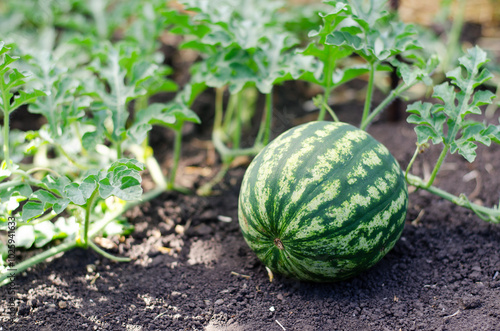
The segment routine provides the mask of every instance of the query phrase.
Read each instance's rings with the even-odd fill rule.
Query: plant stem
[[[366,96],[365,101],[360,127],[365,123],[367,119],[370,114],[370,109],[373,95],[374,87],[374,80],[375,74],[376,62],[374,62],[369,64],[369,79],[367,88],[367,92]]]
[[[89,238],[93,238],[101,231],[112,221],[121,215],[128,210],[147,201],[149,201],[155,198],[164,192],[164,188],[156,188],[143,194],[141,200],[130,201],[123,205],[118,209],[107,214],[100,220],[92,224],[91,228],[89,230]]]
[[[235,111],[236,105],[236,103],[237,95],[239,95],[243,92],[241,91],[237,94],[231,94],[229,97],[228,103],[226,108],[226,112],[224,115],[224,120],[222,126],[223,130],[226,132],[230,132],[231,130],[232,118]]]
[[[219,130],[221,128],[223,113],[223,95],[224,89],[222,88],[216,88],[215,91],[216,92],[215,99],[215,113],[213,131]]]
[[[119,142],[115,142],[115,146],[117,155],[117,159],[123,158],[122,157],[122,148],[121,141],[117,141]]]
[[[270,133],[272,121],[273,105],[273,101],[272,90],[270,93],[266,94],[266,107],[265,126],[263,139],[261,143],[265,146],[269,143],[270,137]]]
[[[31,226],[45,222],[50,220],[57,216],[58,214],[52,210],[52,211],[45,215],[29,222],[30,223],[18,223],[18,228],[24,226],[29,225]]]
[[[221,131],[214,131],[212,137],[212,141],[217,151],[221,154],[222,158],[230,158],[238,156],[246,155],[250,156],[255,155],[262,149],[263,145],[261,144],[256,144],[252,147],[247,148],[233,149],[228,148],[223,142],[221,136]]]
[[[159,164],[155,157],[154,157],[152,148],[147,144],[144,146],[134,145],[130,146],[129,150],[135,155],[138,160],[146,164],[146,168],[148,169],[151,176],[154,182],[158,188],[165,190],[167,186],[167,182]]]
[[[179,163],[181,150],[182,136],[182,124],[179,129],[180,130],[175,130],[174,150],[173,157],[173,162],[172,167],[170,171],[170,175],[167,182],[167,188],[168,190],[172,190],[174,188],[176,175]]]
[[[88,155],[88,151],[84,148],[82,139],[83,135],[81,133],[80,126],[80,122],[77,121],[73,123],[73,127],[74,127],[76,137],[79,139],[80,144],[81,148],[81,152],[83,156],[87,157]]]
[[[91,240],[90,242],[89,240],[89,246],[96,251],[96,252],[109,259],[118,262],[130,262],[131,260],[130,258],[124,257],[117,257],[107,252],[102,249]]]
[[[40,171],[45,172],[49,172],[53,174],[58,177],[62,176],[56,171],[50,168],[46,167],[35,167],[26,171],[26,174],[32,174],[32,173]]]
[[[243,110],[241,106],[242,98],[242,91],[241,91],[237,94],[236,99],[237,108],[236,106],[235,121],[236,125],[235,130],[233,134],[233,144],[232,148],[235,149],[239,149],[241,141],[242,129],[242,123],[241,114]]]
[[[409,163],[405,172],[405,178],[408,183],[408,178],[409,172],[420,151],[420,147],[418,144],[413,155]]]
[[[14,187],[18,185],[23,184],[25,181],[21,179],[17,180],[8,181],[4,183],[0,183],[0,191],[2,191],[9,188]]]
[[[407,174],[407,180],[408,184],[425,190],[431,193],[447,200],[457,205],[470,209],[476,213],[480,217],[484,220],[489,221],[493,223],[500,223],[500,209],[496,208],[490,208],[478,205],[469,201],[464,195],[456,196],[436,187],[424,182],[420,177],[409,174]]]
[[[414,85],[408,86],[403,83],[390,92],[380,104],[363,120],[359,128],[365,131],[374,119],[377,116],[391,103],[399,96]]]
[[[445,144],[443,150],[442,150],[440,155],[433,170],[429,179],[426,185],[427,188],[431,186],[435,179],[442,165],[447,154],[449,149],[449,145]]]
[[[445,56],[443,60],[442,66],[443,72],[447,72],[449,67],[457,54],[460,54],[457,50],[460,40],[460,38],[464,23],[464,19],[465,9],[466,0],[458,0],[458,9],[453,16],[453,20],[449,35],[448,36],[448,42],[447,51]]]
[[[4,95],[3,97],[4,113],[3,138],[3,152],[4,160],[6,164],[8,170],[12,169],[11,165],[10,156],[10,144],[9,140],[10,120],[10,112],[9,110],[10,100],[6,100],[7,97]]]
[[[90,223],[90,215],[94,207],[98,193],[98,188],[96,188],[92,194],[87,202],[85,209],[85,216],[83,234],[83,246],[81,247],[87,248],[89,243],[88,234]]]
[[[340,122],[338,117],[337,117],[335,113],[327,103],[325,106],[326,110],[327,110],[334,121],[335,122]]]
[[[324,89],[324,99],[327,104],[328,101],[331,93],[332,87],[331,88],[333,70],[335,62],[333,59],[331,52],[332,48],[332,46],[325,46],[327,50],[327,52],[328,62],[326,67],[326,71],[322,72],[324,73],[324,79],[323,83]],[[318,117],[318,121],[323,121],[326,113],[326,107],[323,105],[320,110]]]
[[[220,182],[228,171],[230,166],[230,163],[223,163],[221,168],[214,178],[213,178],[208,182],[202,186],[197,190],[197,194],[201,196],[206,196],[210,194],[214,185]]]

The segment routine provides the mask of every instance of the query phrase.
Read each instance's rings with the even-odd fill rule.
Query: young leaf
[[[42,135],[50,140],[50,142],[64,146],[73,133],[72,125],[86,115],[84,111],[90,106],[91,97],[78,95],[78,89],[80,82],[69,73],[69,69],[64,67],[59,66],[58,60],[50,52],[41,52],[38,56],[32,58],[30,62],[34,67],[34,76],[33,84],[40,84],[46,95],[37,99],[37,101],[29,106],[28,110],[33,113],[42,114],[47,120],[47,124],[41,130],[47,132]]]
[[[135,160],[120,159],[113,163],[108,169],[106,173],[101,172],[99,175],[99,194],[101,198],[105,199],[112,195],[113,195],[123,200],[135,200],[140,199],[142,192],[140,171],[144,170],[144,165]]]
[[[185,121],[199,124],[201,121],[197,114],[192,111],[185,103],[178,101],[174,101],[167,104],[154,103],[150,105],[145,109],[138,112],[134,123],[127,132],[127,134],[132,141],[138,144],[142,143],[146,137],[147,133],[151,130],[152,125],[160,125],[168,127],[175,130],[180,130]]]
[[[394,20],[394,15],[387,10],[387,1],[383,0],[371,1],[368,8],[364,9],[355,1],[351,1],[350,11],[352,18],[352,23],[332,32],[326,36],[325,44],[343,48],[358,54],[370,63],[384,61],[391,57],[413,49],[419,48],[414,27],[399,21]]]
[[[95,171],[91,171],[84,175],[80,183],[71,180],[67,177],[63,176],[55,178],[49,175],[43,179],[39,189],[29,196],[29,201],[24,204],[22,211],[22,220],[29,221],[39,217],[51,209],[54,213],[59,214],[70,204],[82,206],[86,206],[90,200],[92,195],[98,190],[100,197],[105,199],[112,195],[124,200],[131,200],[140,199],[142,192],[140,171],[144,170],[144,165],[136,160],[128,159],[119,159],[109,166],[108,170]]]
[[[9,66],[19,58],[15,57],[11,57],[7,52],[11,48],[6,47],[2,41],[0,44],[0,91],[1,95],[0,100],[0,108],[6,116],[18,108],[22,105],[30,103],[34,101],[39,97],[46,94],[40,90],[26,91],[19,88],[26,83],[29,74],[21,72],[17,69]],[[15,90],[18,90],[18,94],[14,95]]]
[[[435,87],[433,96],[442,102],[435,104],[417,102],[409,105],[407,111],[413,114],[408,117],[408,122],[417,125],[415,129],[418,139],[418,143],[422,144],[430,140],[435,144],[442,142],[451,153],[457,152],[470,162],[474,161],[476,154],[477,143],[488,145],[492,142],[500,142],[500,126],[489,125],[465,118],[470,114],[482,114],[480,106],[491,104],[494,94],[487,90],[481,90],[474,93],[475,88],[482,84],[493,76],[482,66],[488,61],[485,52],[477,46],[468,50],[467,54],[459,59],[460,66],[454,69],[446,74],[452,84],[445,82]]]
[[[99,99],[94,105],[94,109],[99,110],[105,109],[110,112],[113,125],[111,136],[112,141],[116,143],[123,141],[126,135],[126,123],[129,116],[127,105],[129,101],[147,92],[141,88],[140,84],[154,75],[156,67],[154,64],[145,65],[140,61],[137,50],[131,48],[124,44],[115,46],[107,45],[102,52],[97,54],[98,57],[89,68],[92,70],[100,77],[101,81],[95,81],[93,86],[87,86],[87,93]],[[106,83],[109,88],[107,90]]]

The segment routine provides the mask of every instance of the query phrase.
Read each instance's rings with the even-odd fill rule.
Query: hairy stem
[[[371,123],[375,118],[377,116],[388,106],[398,97],[407,90],[413,86],[413,85],[408,86],[403,83],[389,93],[381,103],[365,118],[361,121],[360,129],[366,130]]]
[[[2,96],[4,118],[3,133],[3,155],[5,163],[6,163],[7,169],[11,170],[10,151],[9,133],[10,127],[10,101],[4,92]]]
[[[241,121],[242,121],[241,117],[243,109],[242,109],[241,105],[242,101],[242,97],[241,93],[242,92],[238,93],[236,97],[236,101],[237,107],[235,115],[235,123],[236,125],[235,130],[233,134],[233,149],[237,149],[240,147],[242,131],[242,125]]]
[[[407,182],[409,181],[408,178],[409,172],[412,167],[414,162],[415,162],[416,158],[418,155],[420,151],[421,148],[418,144],[413,155],[406,169],[405,174],[405,178]]]
[[[83,233],[83,246],[81,247],[87,248],[89,243],[88,234],[90,223],[90,216],[96,202],[98,193],[98,188],[96,188],[90,197],[85,208],[85,215]]]
[[[216,88],[215,91],[216,92],[215,99],[215,113],[213,130],[215,131],[220,129],[222,124],[223,112],[223,97],[224,89],[222,88]]]
[[[130,258],[124,257],[117,257],[109,253],[108,253],[102,249],[96,244],[91,240],[89,243],[90,248],[91,248],[101,255],[111,260],[118,262],[130,262],[131,260]]]
[[[170,190],[174,188],[176,175],[180,159],[181,148],[182,138],[182,124],[179,129],[180,130],[175,130],[174,152],[173,153],[173,162],[172,167],[170,171],[170,175],[167,182],[167,189]]]
[[[332,89],[331,85],[332,79],[333,70],[335,65],[335,61],[332,56],[331,51],[332,50],[332,46],[325,46],[327,50],[328,63],[327,64],[323,73],[324,75],[324,79],[323,83],[324,89],[324,94],[323,96],[326,103],[328,102]],[[323,121],[326,113],[326,107],[323,105],[320,109],[320,111],[318,117],[318,121]]]
[[[443,70],[444,72],[448,71],[448,67],[452,64],[453,59],[459,51],[457,51],[460,42],[460,38],[464,24],[465,8],[466,0],[458,0],[458,10],[454,12],[452,25],[448,37],[448,42],[447,51],[445,56],[443,60]]]
[[[372,101],[374,89],[375,67],[376,69],[377,64],[375,63],[370,63],[369,66],[369,79],[367,88],[367,92],[363,111],[362,118],[360,126],[367,122],[367,119],[370,114],[370,109]]]
[[[268,144],[270,139],[270,134],[272,121],[273,103],[272,90],[270,93],[266,94],[266,110],[264,135],[263,138],[262,143],[264,146]]]
[[[445,144],[443,150],[442,150],[440,155],[433,170],[429,179],[426,185],[427,188],[431,186],[435,179],[444,161],[449,150],[449,145]]]
[[[227,172],[228,172],[230,165],[229,163],[224,163],[223,162],[222,167],[216,175],[215,177],[214,177],[208,182],[202,186],[197,190],[197,194],[201,196],[205,196],[209,195],[212,191],[213,186],[220,182],[224,177]]]
[[[147,168],[157,188],[166,189],[167,185],[167,181],[164,176],[161,168],[153,154],[153,150],[150,146],[146,144],[145,146],[133,145],[129,148],[131,152],[135,155],[138,160],[146,164],[146,168]]]
[[[70,250],[78,246],[77,241],[73,240],[72,241],[64,242],[63,243],[46,250],[28,259],[17,264],[12,268],[7,269],[4,273],[0,274],[0,286],[7,284],[4,280],[11,279],[16,275],[35,265],[40,263],[51,257],[63,252]]]
[[[489,221],[493,223],[500,223],[500,209],[496,208],[490,208],[486,207],[470,202],[464,195],[456,196],[443,190],[431,185],[429,185],[420,177],[408,174],[407,179],[408,184],[427,191],[435,195],[445,199],[457,205],[470,209],[476,213],[480,217],[484,220]]]
[[[232,158],[238,156],[246,155],[250,156],[255,155],[262,149],[263,145],[261,144],[257,144],[252,147],[247,148],[231,149],[226,146],[222,140],[221,133],[220,131],[214,131],[212,137],[212,141],[216,149],[221,155],[223,160],[226,158]]]

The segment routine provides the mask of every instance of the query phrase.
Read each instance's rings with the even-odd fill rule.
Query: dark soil
[[[133,258],[131,263],[113,263],[91,251],[74,250],[15,279],[17,313],[1,321],[4,330],[291,330],[500,330],[500,226],[484,222],[471,212],[423,192],[411,193],[406,226],[400,240],[381,262],[371,269],[351,280],[330,284],[317,284],[300,282],[275,275],[271,283],[266,270],[243,240],[237,221],[237,196],[245,167],[236,167],[230,171],[213,196],[205,197],[168,193],[127,213],[136,230],[130,237],[107,240],[111,252]],[[488,149],[480,148],[477,162],[468,165],[458,156],[449,157],[437,185],[456,194],[464,192],[486,205],[495,205],[500,194],[500,148],[494,146]],[[204,135],[193,128],[186,141],[179,183],[195,188],[213,175],[217,165],[210,164],[212,156],[198,136]],[[390,149],[402,166],[406,166],[413,152],[415,135],[408,124],[379,122],[370,127],[370,132]],[[434,148],[427,152],[425,162],[416,162],[415,173],[421,173],[431,166],[440,150]],[[296,125],[280,103],[275,118],[276,127]],[[169,134],[156,129],[156,143],[171,144]],[[347,121],[354,121],[348,107],[338,107],[340,115]],[[6,301],[3,293],[1,310],[6,308]]]

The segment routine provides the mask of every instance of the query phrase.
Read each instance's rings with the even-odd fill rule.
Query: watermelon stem
[[[323,74],[324,74],[324,79],[323,83],[324,89],[324,95],[323,93],[324,100],[328,100],[332,91],[332,85],[331,87],[333,71],[335,66],[335,59],[332,53],[332,46],[325,45],[327,54],[326,55],[328,62]],[[324,103],[320,109],[318,117],[318,121],[323,121],[326,113],[326,103]]]
[[[374,62],[370,62],[369,65],[369,77],[366,96],[365,101],[360,127],[360,129],[364,122],[365,123],[369,115],[370,115],[370,111],[372,100],[374,89],[374,85],[375,69],[378,64],[377,60]]]
[[[274,241],[274,243],[278,249],[283,250],[284,250],[284,246],[282,242],[279,238],[275,238]]]
[[[313,101],[316,107],[321,108],[319,107],[324,107],[329,113],[334,121],[335,122],[340,122],[339,118],[338,118],[333,110],[327,103],[322,95],[319,95],[315,97],[314,96]]]
[[[391,91],[379,105],[361,122],[360,129],[367,131],[366,130],[371,123],[375,118],[377,116],[389,105],[398,97],[404,92],[416,84],[419,81],[416,81],[415,84],[407,85],[404,82]]]
[[[492,208],[486,207],[476,204],[472,202],[463,194],[456,196],[443,190],[431,185],[429,185],[421,178],[415,175],[407,174],[406,177],[408,184],[413,186],[419,189],[423,189],[431,193],[447,200],[459,206],[467,208],[471,210],[482,219],[489,222],[494,223],[500,223],[500,209],[498,205]]]
[[[270,136],[270,131],[272,119],[273,105],[272,90],[270,93],[266,94],[266,98],[265,117],[265,124],[264,137],[262,143],[265,147],[269,142]]]

